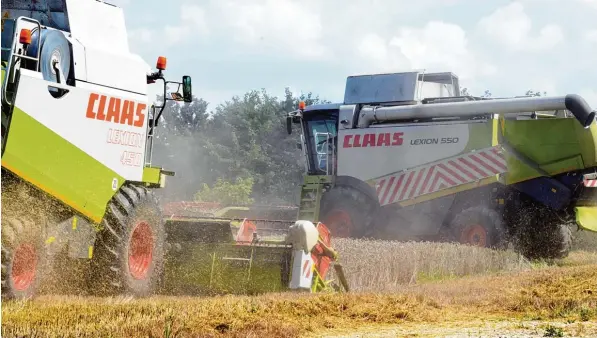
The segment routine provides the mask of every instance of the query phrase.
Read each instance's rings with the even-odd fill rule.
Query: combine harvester
[[[292,133],[292,123],[299,124],[301,131],[301,144],[307,169],[302,188],[299,218],[323,222],[338,237],[376,237],[381,239],[451,241],[493,248],[504,248],[512,244],[516,250],[530,258],[559,258],[567,256],[571,243],[571,231],[568,226],[576,224],[581,229],[597,231],[597,170],[597,129],[594,112],[581,97],[574,95],[551,97],[523,97],[492,99],[461,95],[457,76],[451,73],[406,72],[347,77],[344,103],[307,106],[301,102],[297,111],[291,112],[287,118],[288,133]]]
[[[97,0],[2,0],[2,227],[2,298],[28,298],[38,292],[52,274],[62,269],[53,264],[65,259],[73,265],[83,260],[86,271],[78,275],[93,294],[125,294],[140,296],[153,294],[164,281],[164,265],[167,253],[167,227],[158,202],[151,189],[165,186],[165,176],[175,174],[152,164],[153,134],[165,105],[149,104],[148,85],[161,80],[165,100],[192,102],[191,78],[183,75],[182,82],[166,81],[162,73],[166,68],[166,59],[160,56],[154,73],[138,55],[130,51],[122,8]],[[316,264],[323,275],[335,253],[328,247],[329,237],[318,238],[319,233],[327,235],[324,225],[298,221],[276,245],[286,264],[307,264],[307,270],[285,271],[280,276],[293,289],[310,288],[315,279],[301,280],[301,276],[310,276]],[[220,231],[218,239],[226,238],[229,243],[219,243],[225,248],[259,248],[225,236]],[[166,93],[169,83],[182,87],[182,92]],[[182,241],[193,241],[191,237],[183,237]],[[176,234],[180,227],[174,227],[172,233]]]

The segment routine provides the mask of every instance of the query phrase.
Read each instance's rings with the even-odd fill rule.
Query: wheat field
[[[352,291],[344,294],[317,294],[275,293],[259,296],[174,297],[156,296],[143,299],[82,297],[50,295],[27,301],[2,302],[2,337],[286,337],[315,336],[388,325],[421,325],[425,326],[466,325],[475,322],[513,320],[557,320],[578,323],[586,333],[597,335],[597,328],[593,329],[587,324],[597,320],[597,251],[576,250],[566,259],[553,266],[525,260],[512,251],[497,251],[453,244],[334,239],[333,244],[338,251]],[[591,243],[585,249],[594,248]]]
[[[411,285],[423,282],[434,281],[474,275],[497,273],[505,271],[519,271],[530,268],[532,264],[521,256],[511,251],[497,251],[481,248],[448,243],[416,242],[398,242],[374,240],[334,239],[334,246],[340,255],[340,261],[343,266],[349,282],[350,289],[354,291],[372,291],[376,292],[393,291],[405,285]],[[333,272],[330,277],[335,278]]]

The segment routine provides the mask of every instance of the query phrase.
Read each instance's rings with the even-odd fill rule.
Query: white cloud
[[[367,65],[374,67],[376,71],[402,71],[416,69],[424,70],[428,72],[437,72],[450,71],[455,73],[462,79],[473,82],[476,77],[491,75],[497,71],[495,66],[486,62],[471,49],[465,32],[459,25],[437,21],[430,21],[423,28],[413,27],[403,27],[398,30],[397,34],[386,40],[375,34],[369,34],[364,36],[358,45],[358,52],[361,57],[368,61]]]
[[[311,11],[311,7],[300,2],[289,0],[273,0],[257,1],[233,0],[218,0],[211,3],[217,13],[221,15],[224,24],[233,30],[235,39],[239,42],[248,45],[266,47],[276,49],[282,49],[304,57],[320,57],[325,55],[328,51],[322,42],[323,28],[320,17],[317,12]]]
[[[496,70],[493,65],[485,63],[470,50],[468,40],[465,31],[459,26],[454,24],[437,21],[431,21],[423,28],[412,28],[408,27],[400,29],[399,34],[390,40],[390,45],[398,47],[402,53],[409,61],[412,68],[426,68],[430,70],[441,71],[452,71],[458,73],[462,79],[471,79],[478,75],[492,75]]]
[[[186,40],[191,36],[206,37],[210,32],[207,22],[205,10],[201,7],[196,5],[185,4],[180,7],[180,20],[178,25],[166,25],[164,28],[164,33],[167,44],[176,44]]]
[[[573,1],[576,2],[572,5],[579,3],[586,6],[591,7],[594,9],[597,9],[597,0],[519,0],[526,3],[536,3],[558,5],[570,6]]]
[[[597,43],[597,29],[591,29],[593,30],[589,30],[584,33],[584,37],[588,42]]]
[[[360,55],[366,58],[369,58],[374,61],[378,63],[383,65],[391,63],[390,59],[388,57],[388,44],[386,40],[378,35],[373,33],[369,33],[363,37],[357,46],[357,50]]]
[[[594,8],[595,9],[597,9],[597,0],[576,0],[584,4]]]
[[[479,21],[479,28],[496,41],[516,51],[524,50],[533,51],[541,51],[553,48],[564,40],[564,35],[562,30],[558,25],[552,24],[546,25],[539,30],[538,35],[533,36],[532,31],[532,20],[525,11],[522,2],[513,2],[505,6],[496,9],[493,13]]]
[[[171,44],[167,50],[190,49],[188,59],[209,63],[213,58],[206,50],[234,54],[230,61],[239,60],[239,64],[228,63],[224,65],[200,64],[197,76],[206,80],[202,87],[216,90],[204,93],[213,106],[232,91],[240,93],[251,88],[283,88],[291,79],[297,90],[311,90],[328,99],[341,99],[345,77],[355,74],[423,69],[429,72],[450,71],[458,75],[462,86],[479,95],[487,88],[496,96],[522,95],[528,89],[546,91],[550,95],[580,92],[581,88],[590,88],[597,75],[592,59],[597,53],[597,26],[594,21],[586,20],[597,7],[597,0],[520,0],[499,5],[489,1],[461,0],[422,0],[415,2],[403,0],[374,0],[349,2],[337,0],[320,1],[314,0],[182,0],[183,4],[173,20],[159,23],[128,14],[130,18],[146,28],[133,30],[130,35],[153,60],[156,49],[164,47],[150,43],[167,38]],[[154,6],[153,0],[147,2],[131,1],[130,8]],[[277,75],[260,76],[266,71]],[[578,20],[572,14],[584,16]],[[192,75],[195,70],[184,70]]]

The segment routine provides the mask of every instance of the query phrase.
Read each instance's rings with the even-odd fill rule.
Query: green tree
[[[527,96],[545,96],[548,94],[545,91],[541,92],[539,91],[527,90],[525,94]]]
[[[218,178],[212,187],[204,183],[200,191],[195,194],[194,199],[199,202],[216,202],[224,204],[241,205],[248,205],[254,202],[251,197],[254,181],[252,177],[243,178],[237,177],[234,183]]]
[[[176,172],[176,176],[169,178],[165,189],[161,193],[164,200],[180,200],[191,199],[205,184],[210,185],[220,179],[231,183],[238,177],[251,177],[254,181],[251,197],[260,203],[293,203],[302,179],[303,167],[301,152],[296,147],[299,137],[299,129],[289,136],[286,132],[285,123],[285,113],[297,108],[299,100],[305,101],[307,105],[326,102],[311,93],[295,95],[287,88],[283,99],[271,95],[264,90],[252,90],[241,96],[236,96],[218,106],[208,114],[207,111],[208,103],[198,98],[187,107],[177,103],[167,105],[163,114],[156,141],[154,163]]]

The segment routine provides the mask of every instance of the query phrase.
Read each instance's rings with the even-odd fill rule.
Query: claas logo
[[[363,135],[357,134],[349,134],[344,136],[343,144],[343,148],[373,147],[382,147],[399,146],[403,144],[403,132],[397,132],[393,133],[381,133],[377,134],[373,133],[368,133]]]
[[[131,100],[124,100],[119,98],[109,97],[100,94],[92,93],[89,97],[88,105],[86,115],[87,118],[110,122],[138,127],[142,127],[145,119],[145,110],[147,105],[143,103],[138,103]]]

